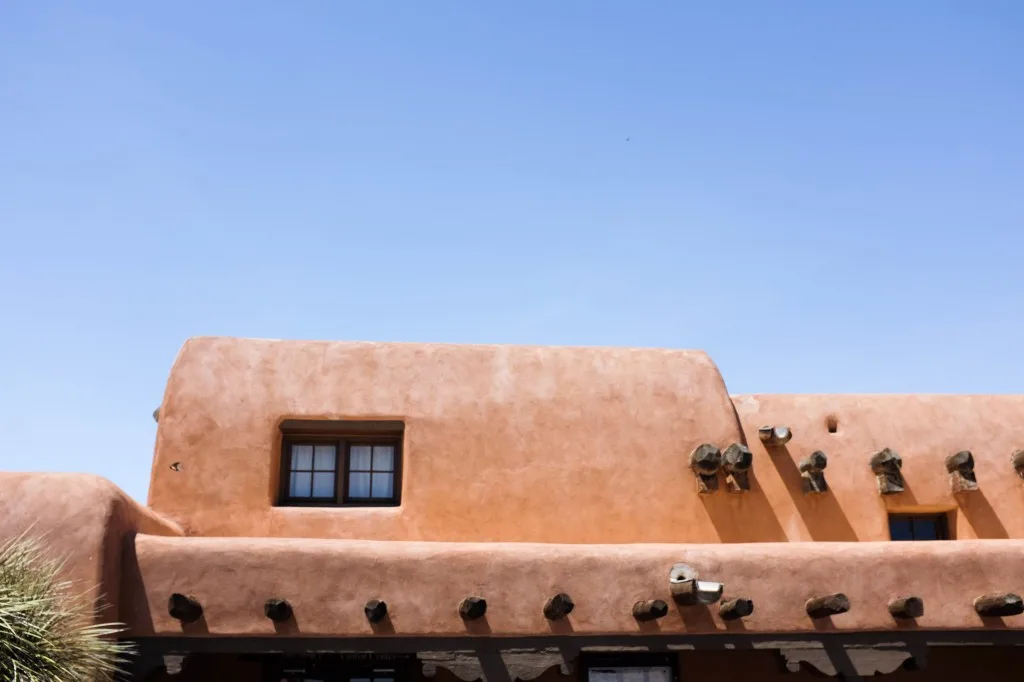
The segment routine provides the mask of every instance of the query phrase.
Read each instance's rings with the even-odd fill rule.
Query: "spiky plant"
[[[62,563],[47,556],[43,543],[26,537],[19,537],[0,545],[0,680],[16,682],[108,682],[131,652],[131,646],[114,638],[124,627],[117,624],[95,624],[97,613],[94,601],[87,593],[74,593],[72,583],[60,579]]]

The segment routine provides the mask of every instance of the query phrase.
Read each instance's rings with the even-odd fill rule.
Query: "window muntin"
[[[330,500],[336,498],[337,460],[337,448],[334,444],[312,443],[292,443],[290,449],[290,460],[288,497],[293,499]]]
[[[394,444],[349,444],[347,497],[350,501],[390,499],[394,496],[395,455]]]
[[[305,433],[292,431],[283,433],[281,458],[282,462],[280,504],[288,506],[393,506],[400,503],[402,433],[382,433],[379,428],[366,434],[360,433],[329,435],[318,422]]]

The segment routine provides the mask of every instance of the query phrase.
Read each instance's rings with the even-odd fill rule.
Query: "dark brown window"
[[[916,514],[889,515],[890,538],[895,541],[909,541],[946,540],[950,539],[948,520],[945,514],[934,515]]]
[[[282,440],[281,503],[287,505],[326,506],[340,505],[363,506],[399,505],[401,484],[402,426],[400,422],[326,422],[286,421],[282,426]]]

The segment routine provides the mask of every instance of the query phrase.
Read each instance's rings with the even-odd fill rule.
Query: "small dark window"
[[[890,515],[889,522],[891,540],[900,541],[949,540],[948,520],[946,514],[934,515],[918,515]]]
[[[281,503],[287,505],[326,506],[339,505],[382,506],[399,504],[401,463],[402,426],[395,422],[305,422],[287,421],[282,427],[282,452]]]

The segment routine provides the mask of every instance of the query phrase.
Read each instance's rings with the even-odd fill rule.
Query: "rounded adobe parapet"
[[[708,355],[698,351],[639,349],[257,340],[197,337],[186,342],[173,367],[161,407],[150,497],[151,506],[199,534],[304,536],[346,538],[537,541],[549,542],[714,541],[712,523],[678,525],[678,519],[702,514],[686,458],[702,442],[730,444],[741,436],[722,377]],[[281,422],[287,420],[395,420],[405,422],[400,507],[323,509],[275,507],[281,456]]]
[[[202,604],[209,635],[335,637],[407,636],[462,636],[472,632],[456,603],[471,588],[486,600],[486,633],[501,636],[532,636],[571,631],[576,635],[639,634],[649,620],[657,620],[660,634],[709,634],[741,629],[748,633],[804,633],[819,636],[823,627],[835,632],[899,631],[911,617],[922,630],[1022,629],[1019,565],[1024,540],[897,543],[777,543],[677,545],[589,545],[571,544],[390,542],[264,538],[162,538],[136,536],[137,567],[123,586],[133,636],[181,635],[182,624],[166,612],[168,595],[185,592]],[[302,632],[280,632],[261,610],[268,594],[288,601]],[[714,593],[715,599],[679,600],[673,579],[694,580],[696,593]],[[684,557],[687,570],[672,571]],[[306,581],[294,576],[317,576]]]
[[[137,532],[158,535],[181,535],[181,530],[175,524],[142,507],[107,479],[90,474],[0,472],[0,498],[4,505],[4,513],[0,514],[0,543],[23,535],[40,541],[48,557],[64,562],[64,576],[75,583],[75,591],[94,591],[111,609],[99,615],[108,620],[117,620],[124,536]]]

